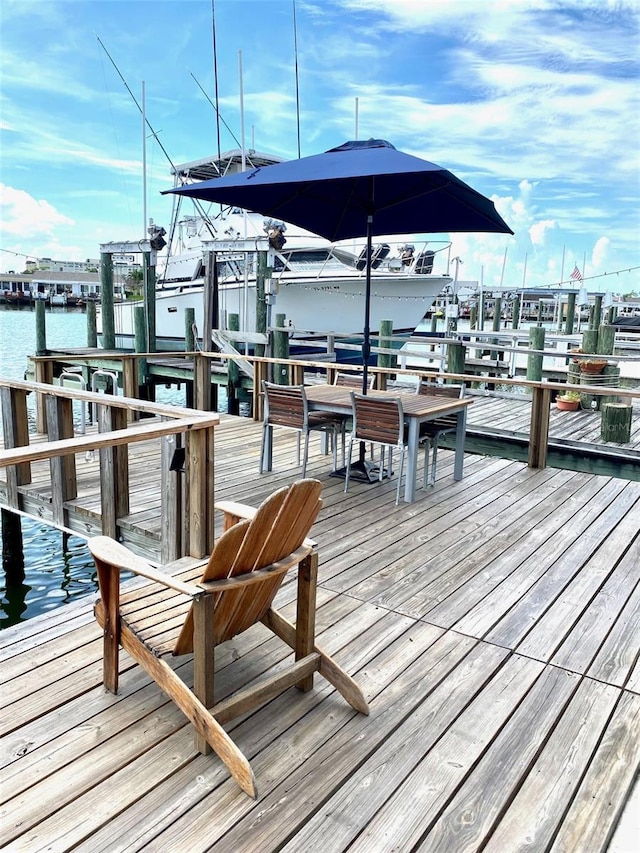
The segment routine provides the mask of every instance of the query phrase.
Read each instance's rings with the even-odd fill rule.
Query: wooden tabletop
[[[463,406],[467,406],[474,401],[471,397],[458,399],[434,395],[419,395],[415,393],[411,393],[392,391],[369,391],[368,396],[373,397],[400,399],[402,403],[404,413],[408,416],[421,416],[433,413],[443,414],[449,412],[457,411]],[[314,403],[322,403],[351,410],[351,393],[352,389],[348,387],[325,384],[319,384],[306,387],[306,395],[309,402]]]

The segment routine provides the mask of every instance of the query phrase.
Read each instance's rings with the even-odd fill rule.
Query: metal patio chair
[[[381,397],[374,395],[365,395],[351,391],[353,427],[351,432],[347,454],[347,464],[345,480],[345,493],[348,488],[350,476],[352,451],[354,442],[366,442],[380,447],[379,481],[386,475],[390,477],[393,472],[393,451],[398,450],[400,454],[400,467],[396,495],[396,506],[399,502],[405,456],[407,449],[407,436],[404,424],[404,415],[401,398]],[[385,464],[385,452],[388,452],[388,460]]]
[[[435,485],[438,446],[441,435],[457,431],[457,414],[442,416],[430,421],[421,424],[419,443],[425,448],[424,461],[423,488]],[[419,381],[417,388],[417,394],[460,399],[465,396],[465,384],[439,384],[422,377]],[[431,465],[429,465],[429,459],[430,449],[432,452]]]
[[[266,469],[265,458],[267,430],[275,426],[297,431],[298,435],[297,454],[297,465],[300,466],[300,439],[304,435],[304,453],[302,467],[302,477],[306,475],[309,445],[309,435],[311,431],[321,432],[331,439],[333,454],[333,469],[337,469],[337,441],[339,433],[344,435],[344,422],[340,415],[309,411],[304,385],[279,385],[263,380],[264,402],[264,411],[260,474]]]

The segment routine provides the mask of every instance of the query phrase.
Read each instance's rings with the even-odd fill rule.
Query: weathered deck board
[[[640,450],[640,401],[634,400],[630,442],[623,444],[602,440],[600,427],[601,412],[579,408],[575,411],[560,411],[553,404],[550,409],[549,428],[549,438],[554,439],[568,439],[606,447]],[[531,401],[524,395],[516,397],[513,395],[509,397],[501,396],[475,396],[474,403],[468,410],[468,427],[478,429],[499,429],[529,435]]]
[[[372,707],[369,718],[356,714],[320,677],[310,694],[293,690],[226,726],[251,760],[260,794],[255,803],[240,791],[216,757],[194,753],[192,732],[179,711],[124,653],[119,696],[108,695],[101,686],[101,641],[89,602],[79,602],[0,633],[0,846],[9,851],[273,851],[480,851],[548,850],[583,853],[606,850],[640,766],[640,540],[637,530],[640,484],[570,471],[531,471],[519,462],[468,456],[463,481],[453,482],[452,452],[442,451],[436,486],[419,493],[415,504],[394,506],[395,482],[352,484],[347,495],[315,444],[308,474],[322,478],[324,507],[312,533],[321,550],[317,639],[360,683]],[[276,438],[273,473],[257,477],[260,425],[224,417],[216,437],[216,496],[255,503],[296,475],[294,440],[284,433]],[[220,698],[279,665],[287,650],[260,625],[218,649],[216,683]],[[146,526],[153,524],[152,496],[136,488],[131,525],[138,511]],[[288,581],[279,593],[279,605],[292,616],[295,584]],[[188,682],[193,678],[190,657],[174,662]],[[617,837],[635,816],[628,811]]]

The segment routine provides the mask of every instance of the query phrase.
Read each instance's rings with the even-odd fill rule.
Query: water
[[[97,586],[95,568],[83,538],[72,536],[66,537],[58,530],[22,517],[25,577],[8,583],[4,571],[0,575],[0,629],[71,602],[94,592]],[[29,355],[35,354],[36,342],[35,311],[31,308],[0,306],[0,377],[14,379],[24,379]],[[46,335],[48,349],[87,345],[86,312],[76,309],[54,308],[46,310]],[[160,389],[157,395],[158,401],[184,404],[184,396],[173,390]],[[30,427],[35,430],[35,413],[33,395],[29,395],[28,400]]]

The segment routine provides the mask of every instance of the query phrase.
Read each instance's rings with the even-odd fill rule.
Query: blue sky
[[[452,235],[454,251],[463,261],[459,278],[484,280],[485,285],[546,285],[560,281],[564,254],[564,280],[577,263],[592,289],[640,293],[640,72],[640,0],[296,0],[301,156],[321,152],[356,136],[356,101],[359,138],[382,137],[401,149],[444,166],[492,199],[516,235]],[[147,118],[174,164],[197,159],[217,152],[216,116],[200,86],[214,99],[212,1],[202,0],[3,0],[0,10],[1,230],[0,271],[24,269],[25,255],[77,260],[98,257],[100,242],[139,239],[143,232],[142,125],[140,113],[97,39],[101,40],[139,102],[144,80]],[[239,70],[241,53],[246,146],[285,157],[297,157],[296,88],[292,0],[214,0],[222,150],[237,147],[241,132]],[[159,193],[172,185],[168,162],[154,139],[147,139],[148,216],[167,226],[172,201]]]

